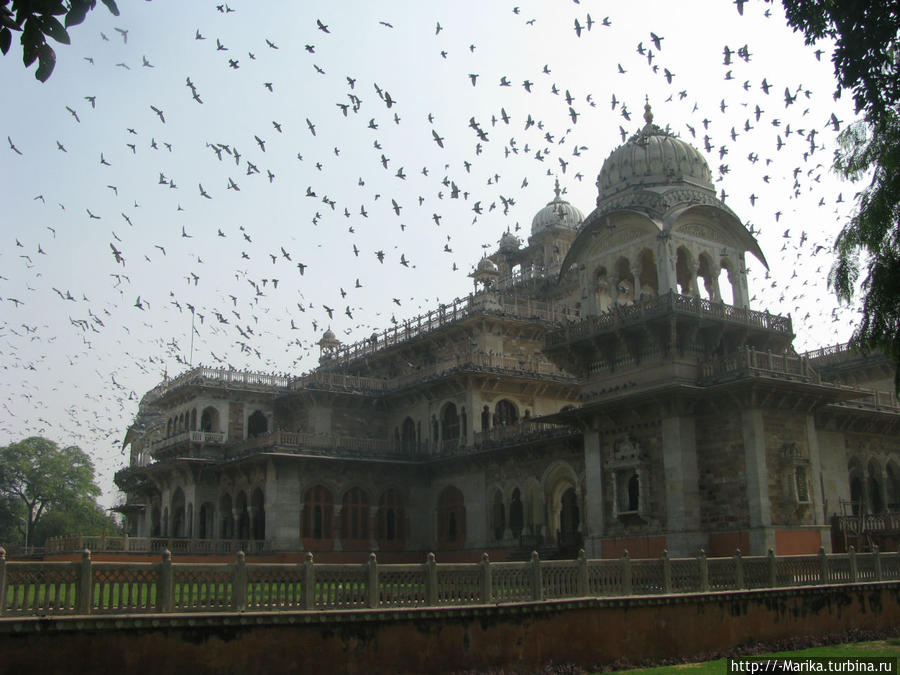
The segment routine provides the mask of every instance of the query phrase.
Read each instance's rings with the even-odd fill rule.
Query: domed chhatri
[[[533,218],[531,230],[531,235],[536,235],[551,227],[560,227],[576,231],[584,219],[583,213],[577,208],[568,202],[560,198],[561,190],[557,179],[555,185],[555,198],[539,211]]]
[[[501,236],[499,243],[499,251],[502,253],[510,253],[516,251],[520,248],[521,242],[518,237],[508,230]]]
[[[696,148],[653,123],[653,117],[649,103],[645,103],[645,126],[625,143],[614,150],[605,161],[598,175],[597,184],[599,193],[598,202],[629,188],[636,187],[645,188],[683,184],[714,191],[711,172],[706,161]]]

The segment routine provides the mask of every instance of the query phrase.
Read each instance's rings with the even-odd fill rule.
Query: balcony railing
[[[900,534],[900,513],[883,513],[881,514],[870,514],[835,516],[838,527],[844,536],[856,537],[868,534],[874,535],[889,534]]]
[[[490,314],[531,321],[536,320],[551,322],[571,321],[578,317],[576,312],[566,306],[531,299],[512,294],[488,290],[473,294],[445,305],[441,305],[436,309],[406,321],[399,325],[347,346],[342,346],[324,360],[324,364],[330,366],[370,355],[382,349],[402,343],[450,324],[479,314]]]
[[[793,334],[792,323],[790,318],[724,304],[700,298],[670,292],[663,295],[630,305],[618,305],[603,313],[586,317],[581,321],[569,324],[548,334],[545,340],[545,347],[551,348],[568,343],[586,339],[596,334],[652,318],[673,313],[684,314],[704,318],[714,318],[742,326],[764,329],[789,336]]]
[[[145,397],[146,402],[153,402],[171,392],[190,385],[229,385],[250,388],[254,390],[284,390],[289,388],[291,378],[287,376],[229,369],[219,369],[204,367],[198,367],[187,371],[173,378],[165,380],[149,391]]]
[[[868,583],[900,579],[900,554],[858,553],[791,556],[750,556],[680,558],[630,559],[627,553],[620,559],[587,559],[582,551],[577,559],[542,561],[536,552],[524,562],[490,562],[486,554],[480,563],[437,563],[431,553],[422,564],[379,564],[373,552],[366,564],[319,564],[308,554],[305,563],[247,563],[242,551],[233,563],[175,563],[170,550],[162,551],[160,562],[94,562],[88,549],[77,562],[7,561],[0,549],[0,617],[106,614],[130,614],[365,609],[519,603],[580,597],[644,596]]]
[[[805,382],[820,382],[819,376],[806,359],[800,356],[759,351],[748,347],[703,363],[700,370],[700,384],[706,384],[753,375],[779,378]]]
[[[158,440],[153,443],[151,447],[151,453],[156,453],[167,448],[186,443],[196,443],[206,445],[223,445],[227,439],[227,434],[223,432],[183,431],[168,437]]]

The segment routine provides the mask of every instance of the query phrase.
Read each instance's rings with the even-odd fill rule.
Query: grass
[[[794,651],[781,651],[757,655],[762,656],[801,658],[806,657],[887,657],[900,658],[900,638],[890,638],[885,640],[881,640],[820,646]],[[727,673],[727,667],[726,658],[711,661],[696,663],[671,665],[622,671],[632,675],[722,675]]]

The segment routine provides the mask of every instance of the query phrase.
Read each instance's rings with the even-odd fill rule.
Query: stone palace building
[[[654,124],[648,107],[643,128],[609,155],[599,172],[596,208],[586,217],[559,194],[534,216],[527,243],[508,232],[473,271],[474,293],[351,345],[341,344],[329,329],[321,339],[320,367],[295,378],[197,367],[147,392],[126,438],[131,463],[116,474],[130,535],[182,541],[193,552],[315,551],[318,560],[360,560],[372,550],[383,560],[419,560],[433,550],[442,561],[474,559],[486,550],[494,561],[525,556],[534,548],[544,556],[565,556],[583,547],[590,557],[673,555],[763,553],[789,554],[865,546],[895,536],[900,499],[900,407],[892,392],[893,368],[881,355],[858,355],[840,346],[802,355],[794,352],[792,319],[750,308],[746,256],[767,261],[740,218],[716,196],[709,167],[697,149]]]

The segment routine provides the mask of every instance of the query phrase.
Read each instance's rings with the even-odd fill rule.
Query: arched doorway
[[[446,486],[438,496],[437,509],[437,542],[443,548],[457,548],[464,545],[466,533],[466,515],[463,495],[458,489],[452,486]]]
[[[380,548],[402,548],[404,537],[404,522],[405,518],[403,504],[400,494],[395,488],[390,488],[380,496],[376,520],[376,537]]]
[[[185,531],[185,497],[182,488],[178,487],[173,495],[171,502],[172,527],[171,532],[173,537],[182,537],[186,536]]]
[[[237,514],[237,538],[241,540],[246,540],[250,538],[250,518],[248,510],[248,505],[246,493],[242,491],[238,493],[235,503]]]
[[[518,414],[517,409],[514,403],[507,399],[502,399],[495,405],[495,421],[494,426],[505,425],[510,425],[516,423],[518,419]]]
[[[248,418],[248,438],[253,438],[268,433],[268,421],[266,415],[259,410],[255,410]]]

